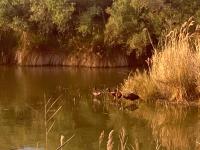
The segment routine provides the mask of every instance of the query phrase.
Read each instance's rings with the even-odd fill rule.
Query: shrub
[[[189,16],[194,16],[200,23],[200,12],[198,8],[200,7],[200,0],[174,0],[172,1],[166,0],[98,0],[21,0],[0,0],[0,30],[5,27],[16,32],[20,49],[34,49],[37,47],[47,47],[47,49],[73,49],[77,50],[82,49],[86,50],[93,49],[96,51],[107,54],[116,50],[128,54],[136,54],[139,59],[145,59],[147,55],[150,57],[152,53],[152,45],[156,46],[160,37],[168,31],[173,29],[177,26],[181,25]],[[150,53],[147,53],[146,47],[148,47]]]

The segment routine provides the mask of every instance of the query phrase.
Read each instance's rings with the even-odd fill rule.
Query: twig
[[[61,105],[56,111],[47,121],[48,122],[52,119],[53,119],[54,116],[59,112],[62,107]]]
[[[48,134],[50,132],[53,127],[55,123],[55,119],[49,128],[47,132]]]
[[[50,110],[61,97],[60,95],[57,99],[56,97],[56,99],[51,105],[48,109],[47,112],[47,114]]]
[[[47,102],[46,105],[47,106],[50,102],[52,99],[51,97],[50,97]]]

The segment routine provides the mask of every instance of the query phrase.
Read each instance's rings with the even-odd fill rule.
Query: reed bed
[[[154,54],[151,60],[148,60],[149,67],[148,71],[141,72],[137,72],[129,76],[122,86],[122,90],[125,92],[136,92],[141,98],[145,100],[154,99],[165,99],[171,101],[186,102],[199,99],[199,95],[200,77],[199,79],[200,71],[200,40],[199,31],[200,27],[194,22],[194,18],[191,17],[188,21],[184,23],[181,27],[170,32],[165,38],[164,45],[163,43],[160,50],[155,50]]]
[[[103,130],[101,133],[99,137],[99,150],[101,149],[112,150],[118,149],[119,150],[136,150],[134,149],[140,150],[137,147],[137,145],[134,145],[134,146],[128,143],[128,136],[124,127],[122,127],[118,132],[114,130],[112,130],[108,133],[108,137],[106,142],[105,136],[105,132]],[[106,147],[105,148],[103,147],[104,143],[106,143]],[[116,138],[117,137],[119,138]]]

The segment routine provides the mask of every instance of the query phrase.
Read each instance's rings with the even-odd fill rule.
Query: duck
[[[116,89],[113,91],[111,91],[108,87],[107,91],[108,89],[108,93],[110,93],[114,98],[119,99],[122,97],[122,93],[117,89]]]
[[[137,94],[131,93],[129,93],[125,94],[118,90],[120,89],[117,88],[113,90],[115,91],[111,91],[108,87],[107,89],[108,93],[110,93],[114,98],[118,99],[125,98],[123,99],[134,101],[140,99],[140,98]]]
[[[118,100],[119,99],[122,98],[123,95],[122,94],[118,89],[114,90],[116,91],[115,96]]]
[[[134,101],[138,99],[139,99],[141,98],[137,95],[133,93],[130,93],[123,95],[123,98],[129,100]]]
[[[115,92],[113,90],[112,92],[110,88],[106,88],[107,93],[113,96],[115,96]]]
[[[98,91],[95,87],[92,92],[92,95],[95,97],[97,97],[101,95],[101,93],[102,92]]]

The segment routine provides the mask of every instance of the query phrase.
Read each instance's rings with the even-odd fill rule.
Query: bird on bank
[[[109,89],[107,89],[110,94],[115,98],[118,99],[122,98],[133,101],[141,98],[137,95],[133,93],[122,94],[121,90],[120,92],[119,89],[114,89],[116,90],[112,91]]]
[[[115,89],[116,94],[115,92],[115,98],[119,99],[123,96],[121,92],[117,89]]]
[[[96,87],[95,87],[92,92],[92,95],[95,97],[97,97],[101,95],[101,91],[97,90]]]
[[[124,97],[122,98],[133,101],[141,98],[137,95],[133,93],[129,93],[122,96]]]
[[[112,89],[108,88],[105,90],[109,92],[108,93],[114,97],[116,92],[115,91],[111,91],[111,90]]]
[[[117,89],[116,89],[113,91],[112,91],[108,88],[107,90],[109,94],[110,92],[110,96],[111,95],[116,99],[120,99],[122,97],[122,93]]]

